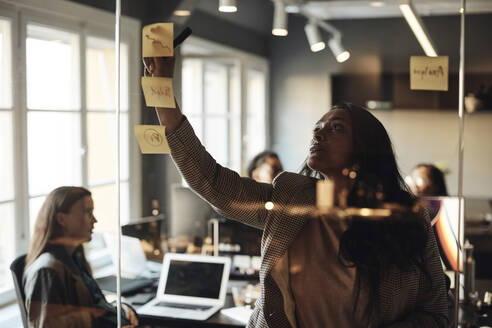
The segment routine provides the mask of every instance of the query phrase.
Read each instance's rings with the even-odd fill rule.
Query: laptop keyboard
[[[156,304],[155,305],[155,306],[168,307],[184,309],[202,310],[203,311],[212,308],[212,306],[194,305],[190,305],[178,303],[166,302],[160,302]]]

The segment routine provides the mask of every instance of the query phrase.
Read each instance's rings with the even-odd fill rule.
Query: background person
[[[429,164],[421,163],[416,166],[412,171],[411,176],[411,181],[410,186],[412,191],[417,197],[428,196],[448,196],[448,193],[443,172],[433,164]]]
[[[250,162],[248,166],[247,172],[249,177],[259,182],[268,183],[272,183],[274,178],[281,172],[283,171],[283,167],[278,155],[272,151],[266,150],[256,155]]]
[[[91,270],[85,256],[82,244],[91,240],[92,231],[97,221],[93,214],[94,206],[91,194],[87,189],[79,187],[59,187],[48,195],[41,208],[38,215],[26,260],[23,282],[26,298],[25,302],[29,327],[115,327],[117,320],[116,308],[108,303],[92,276]],[[123,311],[122,325],[138,326],[138,320],[133,310],[124,304]]]

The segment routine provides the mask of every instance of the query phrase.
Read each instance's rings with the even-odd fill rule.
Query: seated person
[[[29,327],[115,327],[117,322],[117,309],[107,301],[92,276],[90,267],[86,259],[82,245],[85,242],[90,241],[94,225],[97,221],[93,214],[94,206],[90,191],[80,187],[59,187],[51,192],[47,197],[38,215],[27,256],[23,280],[24,291],[26,296],[25,302]],[[123,326],[137,326],[138,322],[135,312],[126,305],[123,305],[121,322]]]
[[[411,176],[411,181],[410,186],[412,191],[417,197],[428,196],[448,196],[444,175],[442,171],[434,165],[430,164],[422,164],[417,165],[412,171]]]
[[[265,150],[254,157],[251,161],[248,167],[248,176],[253,179],[259,182],[272,183],[273,179],[281,172],[283,171],[283,167],[281,161],[276,153],[271,151]]]

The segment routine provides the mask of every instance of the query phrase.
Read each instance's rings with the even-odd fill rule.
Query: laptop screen
[[[164,290],[164,294],[169,295],[169,294],[173,295],[194,297],[219,299],[224,267],[224,263],[197,262],[177,260],[171,260],[169,266],[166,284]]]

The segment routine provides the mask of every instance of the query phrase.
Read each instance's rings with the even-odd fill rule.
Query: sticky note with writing
[[[448,56],[431,57],[423,56],[412,56],[410,59],[410,88],[413,90],[427,90],[448,91],[448,79],[449,61]]]
[[[318,180],[316,187],[316,200],[317,206],[320,211],[327,211],[334,207],[334,196],[335,186],[334,181],[329,179],[324,180]]]
[[[158,125],[135,125],[134,127],[135,133],[140,149],[143,154],[169,154],[170,150],[168,144],[165,134],[165,127]]]
[[[157,24],[148,25],[143,28],[142,33],[142,57],[169,57],[174,55],[173,42],[173,23],[155,23]]]
[[[146,105],[150,107],[174,108],[176,107],[173,90],[172,83],[172,78],[156,77],[141,77],[141,83],[144,94]]]

